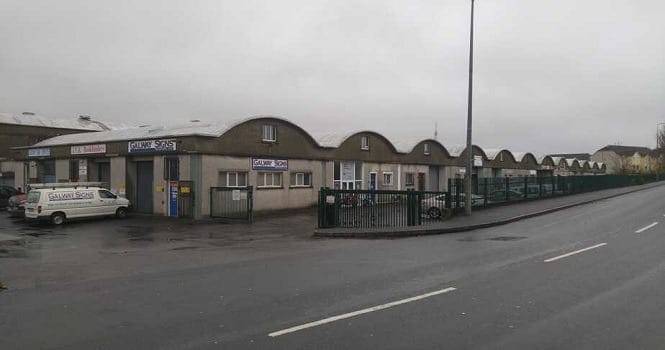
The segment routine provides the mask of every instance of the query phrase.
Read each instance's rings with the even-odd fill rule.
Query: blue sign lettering
[[[288,159],[271,159],[251,158],[252,165],[252,170],[267,171],[288,171]]]

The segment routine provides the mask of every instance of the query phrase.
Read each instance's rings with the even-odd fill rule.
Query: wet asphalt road
[[[138,219],[80,223],[65,228],[39,227],[34,230],[52,230],[33,239],[22,253],[0,258],[0,279],[11,287],[0,293],[0,349],[180,348],[261,349],[364,348],[535,349],[594,349],[661,348],[665,342],[665,205],[665,185],[496,228],[463,233],[393,240],[336,240],[308,239],[304,228],[310,219],[303,217],[296,223],[278,221],[246,233],[236,227],[171,225]],[[270,333],[418,295],[421,299],[273,337]],[[21,229],[21,224],[2,221],[2,230]],[[150,239],[130,240],[129,229],[139,237],[148,231]],[[456,290],[427,297],[423,295],[447,288]],[[655,222],[659,224],[635,233]]]

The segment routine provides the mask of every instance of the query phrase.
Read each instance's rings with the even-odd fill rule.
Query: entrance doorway
[[[153,161],[142,161],[140,162],[136,162],[136,176],[137,180],[136,191],[136,211],[142,213],[153,213],[153,178],[154,180],[153,171]]]
[[[425,189],[425,173],[418,173],[418,180],[417,187],[418,191],[424,191]]]
[[[354,181],[343,181],[342,184],[342,189],[348,189],[352,190],[355,189],[355,185]]]
[[[430,166],[429,169],[429,186],[428,190],[431,191],[439,191],[439,167],[437,166]]]
[[[108,162],[101,162],[97,164],[98,168],[97,177],[97,181],[105,183],[105,185],[110,187],[110,163]]]
[[[369,190],[376,190],[377,188],[377,173],[375,172],[370,172],[369,175]]]

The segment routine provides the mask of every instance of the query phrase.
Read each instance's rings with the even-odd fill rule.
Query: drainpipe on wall
[[[401,164],[398,164],[397,185],[398,186],[397,188],[398,190],[402,190],[401,183]]]

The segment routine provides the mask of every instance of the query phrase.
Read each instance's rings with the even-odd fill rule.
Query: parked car
[[[439,195],[434,197],[426,198],[421,200],[421,207],[422,213],[426,214],[429,218],[436,219],[440,218],[449,211],[445,207],[445,195]],[[482,205],[484,201],[483,197],[478,195],[472,194],[471,198],[472,206]],[[463,206],[465,201],[465,194],[461,193],[459,197],[460,205]]]
[[[19,192],[16,188],[9,186],[0,186],[0,210],[3,210],[7,208],[9,198],[19,193]]]
[[[488,201],[493,203],[506,201],[506,191],[504,190],[499,190],[494,192],[489,196]],[[509,200],[515,200],[522,199],[524,198],[524,194],[520,192],[513,190],[509,190],[508,193],[509,196]]]
[[[539,185],[535,184],[531,184],[526,187],[527,194],[527,198],[536,198],[541,196],[541,189]],[[524,196],[525,187],[521,186],[517,187],[511,188],[511,191],[519,192],[522,197]],[[545,193],[547,189],[552,188],[550,184],[548,188],[547,188],[544,183],[543,188],[543,193]],[[512,199],[512,194],[511,197]]]
[[[29,220],[36,220],[49,221],[53,224],[59,225],[70,219],[111,216],[122,218],[126,216],[130,204],[129,200],[117,196],[107,189],[94,186],[83,186],[75,184],[66,184],[32,185],[32,190],[28,193],[25,208],[25,217]]]
[[[27,194],[23,193],[19,193],[9,198],[8,203],[7,210],[10,217],[19,218],[24,217],[25,208],[25,204],[27,199]]]

